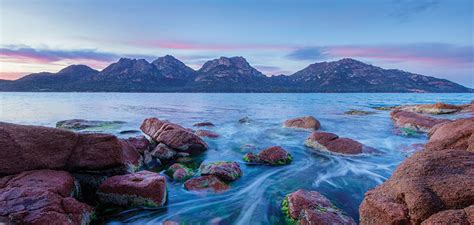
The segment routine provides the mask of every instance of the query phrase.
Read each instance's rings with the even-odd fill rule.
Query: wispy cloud
[[[5,46],[0,49],[0,60],[8,62],[16,62],[39,63],[52,63],[65,60],[86,61],[111,62],[123,57],[138,58],[153,59],[154,56],[147,55],[125,54],[119,54],[108,52],[104,52],[98,51],[94,49],[78,49],[72,50],[50,49],[38,49],[25,46]]]
[[[300,48],[293,51],[286,55],[286,58],[294,60],[320,60],[325,59],[327,58],[327,54],[326,50],[322,47],[309,47],[305,48]]]
[[[254,67],[261,72],[267,75],[276,75],[287,74],[291,74],[292,72],[293,71],[284,70],[283,68],[276,66],[257,65],[256,65]]]
[[[322,59],[329,58],[337,58],[348,57],[363,58],[373,60],[392,62],[408,62],[421,63],[427,65],[466,65],[471,66],[474,62],[474,46],[459,46],[450,44],[436,43],[422,43],[420,44],[390,45],[369,45],[365,46],[361,45],[346,45],[334,46],[310,47],[298,49],[287,55],[287,58],[294,60],[311,60],[318,57]]]
[[[419,14],[423,12],[428,11],[435,8],[439,5],[440,1],[441,0],[397,0],[390,15],[391,16],[395,18],[400,22],[408,22],[412,20]]]

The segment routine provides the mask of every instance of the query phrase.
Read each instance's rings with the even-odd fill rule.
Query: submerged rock
[[[413,112],[409,112],[397,109],[391,112],[391,117],[397,127],[402,128],[410,129],[419,132],[428,132],[434,125],[450,121],[450,120],[446,119],[440,119],[422,115]]]
[[[283,126],[287,128],[291,128],[308,129],[318,130],[320,127],[320,122],[315,118],[311,116],[305,116],[307,117],[302,117],[291,119],[288,120],[284,122]]]
[[[172,178],[174,180],[182,181],[190,178],[195,175],[194,174],[193,170],[180,163],[175,163],[169,167],[166,171],[166,174]]]
[[[289,153],[281,147],[279,146],[272,146],[268,148],[263,150],[256,155],[252,153],[248,153],[244,155],[243,160],[250,163],[261,163],[271,165],[285,165],[291,163],[292,159],[292,157],[290,153]]]
[[[474,117],[469,118],[459,119],[454,121],[441,124],[435,126],[430,130],[429,135],[429,140],[426,146],[427,151],[428,150],[457,149],[465,149],[468,151],[474,152]]]
[[[220,135],[214,132],[207,130],[197,130],[196,132],[195,130],[195,134],[200,137],[217,138],[220,136]]]
[[[102,128],[106,129],[109,128],[120,127],[118,126],[126,123],[122,121],[102,121],[90,120],[76,119],[72,119],[70,120],[65,120],[57,122],[56,125],[57,128],[76,130],[82,130],[90,128]]]
[[[400,106],[380,106],[376,107],[372,107],[373,109],[378,110],[384,111],[388,111],[400,108]]]
[[[216,126],[212,123],[210,122],[198,122],[200,123],[196,123],[192,126],[201,127],[211,127]]]
[[[101,202],[111,204],[125,206],[142,206],[157,207],[165,205],[167,192],[166,189],[166,179],[159,174],[147,171],[141,171],[136,173],[110,177],[101,184],[98,189],[98,196]]]
[[[215,162],[206,164],[202,164],[200,167],[201,174],[204,175],[215,175],[225,181],[233,181],[241,177],[242,176],[242,172],[238,163],[234,162],[227,162],[221,161],[219,162]]]
[[[112,135],[106,134],[93,134],[75,133],[67,130],[37,126],[30,126],[5,123],[0,122],[0,174],[13,174],[28,170],[45,169],[51,169],[66,170],[71,172],[82,171],[97,171],[115,169],[123,172],[135,170],[140,164],[140,156],[137,151],[131,144]]]
[[[91,217],[93,213],[92,207],[78,201],[72,197],[76,192],[74,179],[69,173],[64,171],[44,170],[34,170],[0,178],[0,217],[8,218],[5,224],[69,224],[78,225],[87,224],[91,221]]]
[[[422,104],[416,105],[404,106],[400,107],[400,110],[411,112],[426,114],[448,114],[455,113],[460,111],[464,108],[463,107],[455,105],[447,104],[439,102],[438,103],[432,104]]]
[[[344,114],[351,115],[367,115],[376,114],[376,112],[369,111],[359,110],[350,110],[345,112],[344,113]]]
[[[432,221],[439,221],[439,214],[444,215],[451,214],[451,210],[456,210],[474,205],[474,153],[463,150],[426,150],[415,153],[398,166],[391,178],[376,188],[367,192],[359,210],[361,224],[429,224],[429,218],[433,216]],[[462,224],[470,224],[465,219]]]
[[[308,191],[301,189],[286,196],[282,204],[282,210],[291,224],[305,224],[309,225],[313,224],[330,225],[335,224],[352,225],[356,224],[354,220],[332,204],[329,200],[318,192],[314,191]]]
[[[190,179],[185,182],[184,185],[187,190],[194,191],[207,191],[220,192],[228,190],[230,188],[229,185],[224,182],[214,175],[204,175],[206,176],[202,176]]]
[[[253,120],[248,117],[244,117],[240,119],[239,120],[238,122],[242,124],[247,124],[253,122]]]
[[[156,118],[149,118],[144,120],[140,128],[143,132],[149,136],[158,143],[162,143],[169,147],[178,151],[186,152],[192,154],[199,154],[207,150],[208,146],[200,137],[196,135],[190,130],[173,123],[167,121],[163,121]]]
[[[307,139],[306,138],[305,145],[308,147],[319,150],[324,151],[342,154],[351,154],[349,155],[356,154],[367,153],[375,151],[375,149],[365,146],[357,141],[349,138],[341,138],[335,134],[327,132],[313,131]]]

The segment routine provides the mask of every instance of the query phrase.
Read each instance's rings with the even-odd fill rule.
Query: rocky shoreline
[[[185,189],[192,192],[224,192],[232,188],[232,183],[245,175],[238,161],[217,161],[195,166],[189,161],[207,151],[209,145],[201,138],[219,138],[219,134],[209,130],[193,130],[168,121],[152,118],[143,121],[139,129],[149,137],[141,135],[124,139],[109,134],[74,132],[84,128],[119,123],[120,121],[107,122],[78,120],[60,121],[57,128],[13,124],[0,122],[0,224],[86,224],[102,220],[104,207],[138,207],[157,208],[165,206],[168,202],[167,181],[182,182]],[[444,224],[449,223],[474,224],[474,117],[452,120],[436,118],[431,115],[474,112],[474,101],[469,104],[456,106],[443,103],[394,107],[390,113],[395,127],[401,130],[400,134],[427,133],[429,139],[423,150],[418,151],[401,163],[390,179],[367,193],[360,207],[360,224]],[[299,190],[288,194],[281,203],[282,212],[287,218],[287,223],[308,224],[356,224],[356,222],[324,196],[313,190]],[[312,116],[286,120],[281,126],[290,129],[299,129],[310,132],[305,143],[309,150],[349,157],[358,154],[371,154],[378,151],[372,147],[364,145],[357,141],[320,130],[322,124]],[[243,162],[251,165],[284,166],[292,162],[292,155],[280,146],[265,146],[259,153],[246,152],[242,154]],[[199,128],[216,126],[210,122],[206,121],[193,125]],[[174,221],[162,221],[170,225]],[[251,123],[250,117],[244,123]],[[165,171],[160,173],[151,171]]]

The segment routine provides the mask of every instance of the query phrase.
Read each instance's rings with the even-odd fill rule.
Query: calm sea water
[[[345,115],[344,112],[351,109],[359,109],[373,111],[370,107],[422,103],[432,103],[438,101],[457,104],[466,103],[474,99],[474,94],[219,94],[155,93],[0,93],[0,121],[27,124],[54,126],[57,121],[76,118],[98,120],[115,120],[126,121],[124,125],[103,131],[127,137],[118,133],[123,130],[137,130],[142,120],[148,117],[156,117],[169,120],[188,127],[197,122],[210,121],[217,126],[211,129],[222,136],[217,139],[206,139],[210,147],[200,160],[206,162],[221,160],[239,161],[244,174],[242,178],[232,183],[230,191],[218,194],[206,193],[198,194],[184,191],[182,183],[169,181],[168,186],[169,196],[167,205],[160,209],[132,209],[121,212],[109,218],[108,224],[155,224],[168,219],[188,224],[284,224],[280,206],[283,196],[300,188],[319,191],[356,220],[358,220],[358,207],[363,198],[365,192],[386,180],[400,162],[414,151],[412,144],[426,143],[426,136],[409,137],[396,135],[388,111],[379,111],[375,114],[362,116]],[[309,132],[282,128],[281,124],[286,119],[310,114],[320,120],[323,130],[354,139],[380,150],[378,154],[347,157],[315,152],[302,145]],[[244,145],[253,145],[260,149],[273,145],[281,145],[293,155],[294,161],[288,166],[274,167],[245,165],[241,159],[245,151],[240,148]],[[247,116],[252,119],[252,123],[239,125],[238,120]]]

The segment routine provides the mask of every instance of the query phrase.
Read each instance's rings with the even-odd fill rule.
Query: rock
[[[177,222],[168,220],[166,221],[165,222],[164,220],[163,225],[181,225]]]
[[[94,210],[89,206],[76,200],[72,196],[76,193],[74,179],[68,172],[63,171],[45,170],[33,170],[0,178],[0,217],[8,218],[6,223],[15,224],[70,224],[77,225],[88,224],[91,220],[91,216]]]
[[[436,125],[430,130],[429,135],[429,140],[426,146],[427,151],[428,150],[457,149],[462,149],[474,152],[474,117],[469,117],[471,118],[460,119],[450,122]]]
[[[47,169],[67,170],[72,172],[83,171],[93,171],[108,170],[118,168],[123,172],[131,171],[139,166],[140,156],[134,147],[127,142],[119,139],[113,135],[105,134],[93,134],[75,133],[67,130],[37,126],[27,126],[0,122],[0,145],[2,150],[0,152],[0,174],[13,174],[28,170]]]
[[[391,110],[400,108],[400,106],[380,106],[378,107],[372,107],[373,109],[378,110],[385,111],[389,111]]]
[[[173,159],[177,156],[177,152],[169,147],[162,143],[159,143],[151,153],[152,156],[157,158],[163,161],[169,161]]]
[[[448,210],[442,211],[431,216],[427,219],[420,224],[422,225],[433,225],[450,224],[465,225],[469,225],[474,224],[474,205],[471,205],[471,206],[461,209]]]
[[[240,119],[239,120],[238,122],[242,124],[247,124],[253,122],[253,120],[248,117],[244,117]]]
[[[329,200],[318,192],[314,191],[308,191],[300,189],[286,196],[282,204],[282,210],[291,224],[308,224],[306,225],[315,224],[327,225],[338,224],[347,224],[349,225],[356,224],[354,220],[332,204]]]
[[[120,121],[100,121],[90,120],[76,119],[72,119],[70,120],[65,120],[57,122],[56,125],[57,128],[76,130],[82,130],[90,128],[111,128],[118,127],[126,122]]]
[[[176,124],[171,123],[166,121],[162,121],[156,118],[149,118],[144,120],[140,128],[146,134],[150,136],[154,140],[159,143],[162,143],[175,150],[185,152],[192,154],[199,154],[207,150],[208,146],[200,137],[196,135],[189,129],[184,128]]]
[[[216,126],[212,123],[210,122],[198,122],[200,123],[196,123],[192,126],[201,127],[211,127]]]
[[[166,197],[167,193],[166,188],[166,181],[165,177],[160,175],[160,174],[147,171],[141,171],[136,173],[116,176],[110,177],[101,184],[98,189],[98,196],[101,202],[109,204],[124,206],[143,206],[156,207],[163,206],[166,201]]]
[[[151,145],[150,141],[143,135],[138,135],[140,136],[133,137],[129,137],[127,140],[128,142],[136,148],[138,152],[142,154],[150,149]]]
[[[206,130],[197,130],[195,133],[197,136],[202,137],[214,138],[218,138],[220,135],[214,132]]]
[[[358,110],[350,110],[345,112],[344,113],[344,114],[351,115],[368,115],[375,114],[375,112],[368,111]]]
[[[426,114],[449,114],[458,112],[462,110],[461,106],[452,105],[439,102],[438,103],[432,104],[424,104],[405,106],[401,106],[400,110],[411,112]]]
[[[261,163],[271,165],[285,165],[291,163],[292,159],[292,156],[285,150],[282,147],[278,146],[272,146],[268,148],[263,150],[256,155],[252,153],[248,153],[244,155],[243,160],[250,163]]]
[[[220,162],[215,162],[206,164],[202,164],[200,167],[201,174],[204,175],[215,175],[225,181],[233,181],[241,177],[242,176],[242,172],[238,163],[234,162],[230,162],[218,161]]]
[[[450,121],[451,120],[445,119],[440,119],[421,115],[413,112],[409,112],[396,109],[398,110],[393,110],[391,113],[391,117],[397,127],[410,129],[419,132],[428,132],[431,128],[437,124],[438,124]]]
[[[150,151],[145,151],[143,156],[144,160],[143,159],[145,166],[149,169],[153,169],[158,168],[162,166],[161,160],[155,157],[153,157]]]
[[[173,180],[177,180],[181,181],[186,180],[194,176],[194,174],[193,170],[180,163],[175,163],[169,167],[166,171],[166,174],[172,178]]]
[[[285,121],[283,126],[287,128],[292,128],[309,129],[318,130],[320,127],[320,123],[318,120],[311,116],[307,116],[305,117],[301,117],[292,119]]]
[[[335,134],[327,132],[313,131],[307,139],[306,138],[305,145],[308,147],[319,150],[324,151],[341,154],[347,154],[351,155],[353,154],[370,153],[375,151],[375,149],[365,146],[357,141],[349,138],[341,138]]]
[[[187,190],[194,191],[206,191],[221,192],[225,191],[229,189],[229,185],[219,179],[217,176],[213,175],[205,175],[207,176],[203,176],[190,179],[185,182],[184,185]]]
[[[138,130],[137,130],[123,130],[118,133],[120,134],[138,134],[142,132]]]
[[[443,211],[464,208],[474,204],[474,153],[463,150],[447,150],[427,150],[414,153],[411,157],[407,158],[395,171],[391,177],[381,185],[367,192],[359,210],[361,224],[420,224],[432,216],[442,212],[445,214],[451,213]]]

